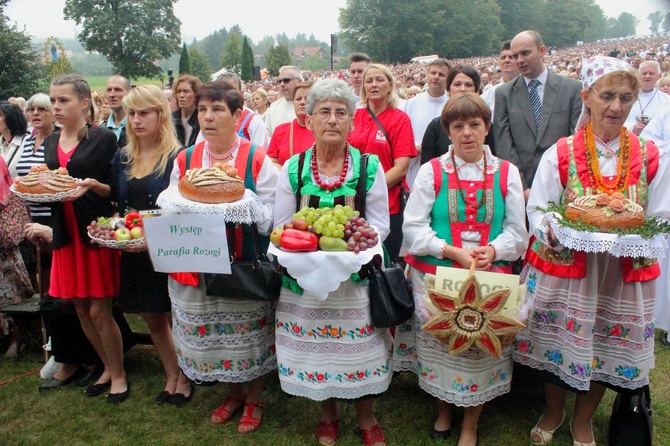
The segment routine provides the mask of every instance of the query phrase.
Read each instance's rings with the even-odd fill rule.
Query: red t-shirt
[[[395,108],[388,107],[376,117],[383,126],[391,142],[390,146],[384,135],[365,107],[357,109],[354,119],[354,129],[347,139],[350,144],[364,153],[370,153],[378,156],[385,173],[393,167],[395,159],[403,157],[416,157],[417,155],[411,123],[407,114],[403,111]],[[389,191],[389,210],[391,215],[400,213],[400,204],[399,197],[401,187],[393,186]],[[404,177],[400,184],[405,184]]]
[[[293,121],[279,125],[275,129],[271,138],[267,153],[270,158],[279,159],[279,164],[283,165],[290,157],[290,129],[293,125],[293,155],[301,153],[307,150],[314,144],[315,140],[313,133],[305,127],[300,126],[295,119]]]

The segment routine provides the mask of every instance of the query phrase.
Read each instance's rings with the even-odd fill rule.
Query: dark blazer
[[[116,136],[112,131],[102,127],[94,127],[87,125],[88,137],[80,141],[69,160],[66,167],[71,176],[82,179],[91,178],[95,179],[114,188],[116,181],[113,176],[111,162],[117,150]],[[99,217],[111,217],[116,210],[109,197],[102,197],[89,190],[85,195],[72,202],[75,212],[79,237],[88,246],[98,247],[90,242],[86,228],[89,223]],[[63,203],[53,203],[52,208],[53,236],[52,247],[56,249],[68,244],[72,241],[68,233],[65,221],[64,207]],[[58,149],[60,130],[46,137],[44,142],[45,152],[45,162],[50,169],[57,169],[60,165],[58,158]]]
[[[113,188],[111,196],[118,204],[119,212],[123,215],[127,212],[128,202],[128,178],[127,174],[129,167],[126,163],[127,156],[124,148],[120,148],[117,152],[112,162],[113,175],[117,180],[116,187]],[[164,173],[160,176],[153,176],[152,181],[148,183],[150,201],[153,209],[156,209],[155,204],[159,194],[165,190],[169,185],[170,177],[176,157],[176,153],[175,156],[169,160]]]
[[[421,164],[424,164],[433,158],[438,157],[446,153],[452,143],[441,121],[441,117],[438,116],[431,121],[426,129],[422,142],[421,160]],[[493,150],[494,143],[492,130],[489,130],[484,142],[487,145]]]
[[[524,188],[530,188],[540,160],[544,152],[561,138],[573,134],[582,109],[582,102],[580,97],[581,83],[568,77],[557,75],[549,70],[542,103],[542,112],[539,130],[535,129],[535,123],[527,86],[522,75],[515,80],[507,83],[497,89],[495,95],[495,107],[493,129],[495,144],[494,152],[496,156],[510,161],[519,168]]]
[[[188,141],[185,141],[185,129],[182,123],[181,116],[181,110],[179,109],[172,113],[173,120],[176,131],[178,141],[185,147],[190,147],[194,145],[200,130],[198,121],[197,116],[197,108],[188,120],[189,125],[193,127],[193,130]]]

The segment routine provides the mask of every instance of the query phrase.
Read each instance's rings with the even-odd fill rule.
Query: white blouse
[[[435,200],[434,175],[431,163],[427,163],[421,166],[405,209],[403,230],[404,242],[410,254],[423,256],[428,255],[441,259],[445,240],[438,238],[436,233],[431,227],[431,214]],[[493,240],[488,242],[496,249],[496,260],[514,261],[524,253],[528,243],[528,234],[525,227],[524,194],[519,172],[517,167],[510,163],[507,180],[507,192],[505,200],[505,213],[502,232]],[[483,162],[469,163],[455,156],[459,176],[463,181],[484,181]],[[481,232],[465,231],[461,233],[463,248],[475,248],[480,246]],[[441,166],[444,170],[451,163],[452,145],[447,152],[439,158]],[[500,162],[492,156],[490,149],[486,144],[483,148],[489,167]],[[443,182],[442,187],[448,187]]]

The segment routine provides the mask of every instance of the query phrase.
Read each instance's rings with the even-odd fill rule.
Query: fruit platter
[[[136,248],[143,247],[146,243],[142,221],[140,213],[136,211],[131,211],[124,217],[100,217],[96,220],[92,221],[87,227],[89,237],[96,243],[102,246],[113,249]]]
[[[278,263],[286,268],[291,277],[295,279],[305,292],[319,300],[325,300],[330,292],[334,291],[353,274],[357,272],[377,254],[383,255],[382,244],[377,229],[350,207],[338,205],[332,208],[327,207],[318,209],[306,207],[294,214],[291,221],[276,228],[270,235],[271,244],[267,252],[277,258]]]

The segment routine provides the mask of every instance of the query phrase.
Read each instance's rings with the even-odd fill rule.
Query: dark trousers
[[[401,213],[390,215],[390,231],[388,236],[384,242],[384,245],[391,260],[391,261],[396,262],[399,256],[400,251],[403,239],[402,229],[403,221],[403,214]]]

